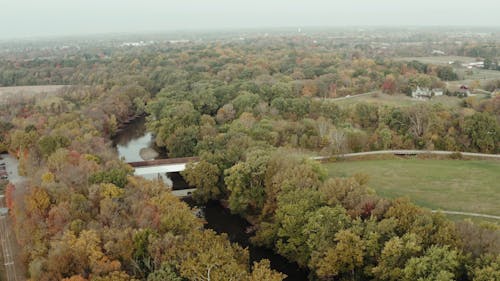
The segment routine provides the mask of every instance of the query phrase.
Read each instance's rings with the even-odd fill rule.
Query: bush
[[[453,152],[453,153],[449,155],[449,158],[457,160],[459,160],[463,159],[463,154],[459,152]]]
[[[104,171],[98,172],[90,176],[89,180],[90,182],[95,184],[102,183],[111,183],[121,188],[124,188],[127,183],[127,179],[128,171],[127,171],[123,169],[114,168],[107,171]]]

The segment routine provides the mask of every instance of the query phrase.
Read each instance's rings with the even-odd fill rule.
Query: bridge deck
[[[182,158],[173,158],[161,159],[146,161],[133,162],[129,162],[128,164],[135,168],[138,167],[158,166],[162,165],[179,164],[186,164],[190,162],[197,162],[199,161],[199,157],[184,157]]]

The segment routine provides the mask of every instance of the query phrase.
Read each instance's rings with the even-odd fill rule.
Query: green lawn
[[[434,160],[412,159],[397,159],[393,160],[361,160],[343,161],[325,164],[330,176],[335,177],[346,177],[358,173],[364,173],[370,175],[369,186],[375,189],[380,196],[392,198],[406,196],[419,205],[433,209],[481,213],[493,215],[500,215],[500,161],[472,160]]]

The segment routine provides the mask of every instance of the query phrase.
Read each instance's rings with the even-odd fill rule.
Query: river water
[[[246,231],[251,225],[244,219],[239,216],[231,214],[228,210],[224,208],[217,202],[211,202],[203,206],[198,206],[188,197],[183,200],[192,207],[203,208],[206,222],[205,228],[214,230],[217,233],[226,233],[230,241],[238,244],[244,247],[248,247],[251,263],[265,259],[270,260],[272,269],[279,271],[288,275],[285,281],[307,281],[308,271],[299,267],[296,263],[292,263],[282,256],[275,253],[269,249],[255,246],[250,243],[250,235]],[[141,117],[126,125],[115,137],[113,141],[119,156],[124,158],[126,162],[142,161],[140,154],[141,149],[146,148],[151,148],[156,150],[160,153],[160,157],[165,157],[165,153],[159,150],[154,144],[153,135],[145,129],[145,118]],[[178,189],[187,188],[187,184],[178,173],[170,175],[167,184],[171,177],[173,189]]]
[[[122,128],[122,129],[113,139],[113,143],[116,148],[118,153],[121,159],[123,157],[126,162],[144,161],[140,155],[140,151],[144,148],[148,148],[157,149],[154,144],[154,138],[152,132],[147,132],[145,124],[145,117],[139,117],[134,120]]]

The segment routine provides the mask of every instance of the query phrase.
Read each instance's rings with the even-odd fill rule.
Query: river
[[[270,260],[272,269],[279,271],[288,275],[285,281],[307,281],[308,271],[299,267],[296,263],[292,263],[282,256],[275,253],[271,250],[263,247],[256,247],[250,243],[250,235],[246,231],[251,225],[244,219],[239,216],[231,214],[228,210],[224,208],[217,202],[211,202],[203,206],[197,206],[189,197],[183,200],[192,207],[203,208],[206,222],[205,228],[214,230],[217,233],[226,233],[231,242],[237,243],[244,247],[248,247],[250,259],[251,263],[264,259]],[[146,130],[144,117],[137,119],[126,125],[114,139],[114,145],[117,149],[119,157],[123,157],[127,162],[142,161],[140,154],[141,149],[146,148],[151,148],[156,150],[160,153],[160,157],[166,155],[155,147],[152,134]],[[186,186],[185,182],[177,173],[170,176],[174,189],[179,189]]]

